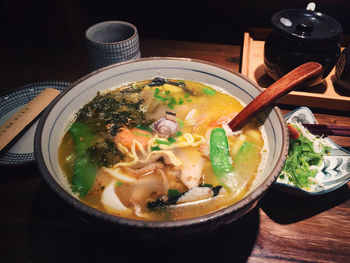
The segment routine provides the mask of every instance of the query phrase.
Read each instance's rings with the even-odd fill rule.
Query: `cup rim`
[[[134,25],[129,22],[118,20],[112,20],[108,21],[105,21],[97,23],[89,27],[85,32],[85,36],[87,40],[93,43],[102,45],[119,44],[129,41],[134,38],[138,35],[138,31],[135,25]],[[99,27],[102,25],[106,25],[109,24],[121,24],[129,26],[133,29],[134,32],[133,32],[132,36],[131,36],[126,39],[119,41],[105,43],[105,42],[96,41],[92,40],[89,34],[98,27]]]

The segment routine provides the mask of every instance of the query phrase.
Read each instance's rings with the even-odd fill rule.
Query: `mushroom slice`
[[[185,192],[182,196],[181,195],[177,201],[177,204],[192,202],[202,200],[211,198],[214,196],[214,192],[208,187],[195,187]]]
[[[163,163],[159,161],[158,161],[148,164],[141,168],[135,169],[128,167],[123,168],[131,174],[135,176],[139,176],[144,175],[155,172],[156,170],[161,169],[164,167]]]
[[[132,210],[123,205],[123,204],[118,197],[115,191],[115,188],[116,180],[113,180],[104,190],[101,197],[101,201],[104,206],[108,211],[112,212],[116,212],[122,215],[132,214]]]
[[[162,170],[158,170],[157,172],[152,174],[146,175],[139,179],[134,186],[133,191],[130,198],[130,202],[135,206],[137,205],[143,207],[148,201],[156,199],[167,194],[169,187],[167,178]]]

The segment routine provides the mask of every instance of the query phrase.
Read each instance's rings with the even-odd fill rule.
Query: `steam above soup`
[[[212,212],[236,202],[241,199],[248,190],[257,173],[264,144],[260,129],[255,121],[248,123],[241,131],[233,133],[227,124],[243,107],[237,100],[230,95],[198,82],[156,78],[152,80],[140,81],[100,93],[88,103],[81,108],[63,138],[59,150],[59,159],[61,167],[67,177],[73,191],[85,203],[95,208],[114,215],[136,219],[149,220],[176,220],[194,217]]]

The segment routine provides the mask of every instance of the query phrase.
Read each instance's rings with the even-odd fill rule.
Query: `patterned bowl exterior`
[[[237,98],[244,105],[248,104],[254,97],[261,93],[261,89],[250,80],[238,73],[208,62],[182,58],[149,58],[125,62],[100,69],[83,78],[75,83],[55,100],[53,104],[46,110],[38,126],[35,141],[35,153],[39,168],[45,179],[56,193],[75,208],[83,218],[99,222],[107,223],[113,226],[133,232],[154,235],[169,234],[182,235],[210,231],[237,219],[251,210],[260,198],[274,182],[282,168],[288,151],[289,139],[287,129],[282,114],[277,107],[269,109],[257,116],[265,123],[262,128],[267,136],[265,143],[268,144],[269,153],[266,166],[262,174],[255,179],[249,192],[239,201],[235,204],[206,215],[190,219],[174,221],[151,221],[135,220],[114,216],[97,210],[83,203],[72,194],[69,186],[58,164],[58,147],[67,125],[67,120],[85,104],[95,96],[97,92],[115,87],[125,83],[160,77],[191,80],[222,88]]]
[[[41,82],[38,82],[27,84],[0,96],[0,123],[4,122],[14,113],[18,111],[23,106],[28,103],[46,88],[53,88],[62,91],[68,87],[72,83],[57,81],[45,81]],[[34,137],[37,121],[28,128],[25,129],[20,138],[13,144],[12,143],[8,150],[0,155],[0,165],[20,165],[33,163],[35,161],[34,154]]]
[[[122,21],[105,21],[97,24],[91,27],[86,31],[87,47],[88,55],[91,69],[94,70],[116,63],[124,61],[136,59],[141,57],[139,46],[139,38],[137,28],[133,25],[129,23]],[[108,43],[99,41],[94,39],[92,32],[99,30],[103,30],[109,34],[116,34],[115,30],[108,29],[111,25],[114,26],[121,26],[122,29],[131,30],[129,31],[133,33],[128,38],[121,41],[113,42]]]

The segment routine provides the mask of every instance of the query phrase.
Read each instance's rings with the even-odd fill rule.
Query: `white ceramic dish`
[[[249,103],[256,96],[261,93],[261,89],[250,80],[238,73],[208,62],[179,58],[149,58],[112,65],[98,70],[79,80],[59,96],[55,100],[45,112],[39,123],[35,139],[35,155],[40,170],[49,184],[55,192],[79,211],[86,217],[90,217],[121,226],[140,230],[150,229],[161,232],[176,229],[183,227],[188,227],[194,232],[212,229],[218,226],[235,220],[252,209],[263,194],[273,183],[277,177],[284,163],[288,149],[289,139],[285,123],[280,111],[277,107],[268,109],[258,117],[264,122],[263,131],[267,134],[266,143],[268,144],[269,152],[266,162],[266,167],[259,177],[257,177],[251,189],[242,200],[228,207],[204,216],[186,220],[158,222],[134,220],[113,216],[99,211],[86,205],[71,194],[70,187],[59,166],[58,159],[58,146],[67,126],[67,120],[71,119],[73,113],[77,112],[83,105],[96,96],[97,92],[112,88],[125,83],[160,77],[197,81],[221,88],[233,95],[245,105]]]
[[[46,88],[53,88],[62,91],[71,84],[67,82],[51,81],[44,82],[39,82],[25,85],[0,97],[0,126],[4,123],[23,106],[28,103]],[[8,148],[6,152],[2,152],[0,156],[0,165],[19,165],[33,162],[35,160],[34,155],[34,136],[38,122],[37,119],[20,137],[19,139]]]

